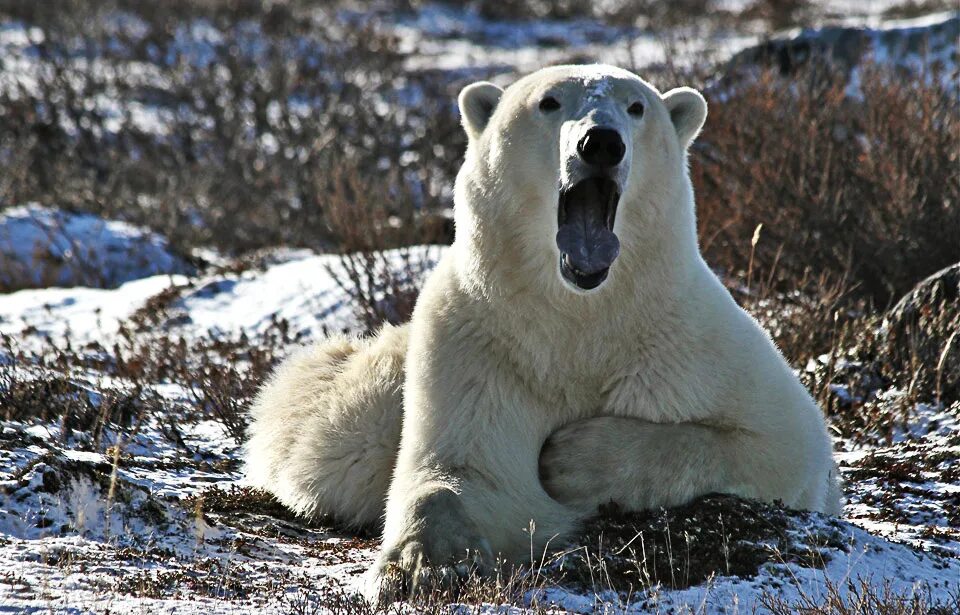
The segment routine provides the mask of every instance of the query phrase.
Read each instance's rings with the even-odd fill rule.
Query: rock
[[[882,334],[890,369],[908,374],[916,371],[914,390],[929,395],[947,406],[960,398],[960,310],[960,263],[956,263],[937,272],[922,281],[896,303],[884,316]]]
[[[834,26],[796,31],[774,37],[760,44],[735,54],[728,64],[728,72],[736,73],[751,67],[776,67],[782,75],[787,75],[812,62],[824,62],[835,68],[850,71],[868,59],[915,71],[918,67],[943,70],[949,75],[957,70],[957,40],[960,35],[960,15],[952,13],[947,16],[937,15],[875,28],[842,27]]]

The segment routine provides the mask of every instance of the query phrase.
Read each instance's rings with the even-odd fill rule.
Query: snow
[[[253,612],[241,604],[221,599],[237,589],[211,587],[208,596],[146,598],[112,591],[138,573],[151,579],[176,574],[194,574],[191,568],[199,563],[209,567],[207,573],[224,575],[223,581],[241,577],[252,585],[270,583],[272,579],[297,579],[301,586],[325,586],[358,576],[373,558],[373,548],[351,545],[355,539],[282,522],[254,519],[242,530],[216,522],[217,516],[202,517],[179,505],[182,498],[216,485],[228,487],[242,480],[237,469],[198,471],[206,460],[235,457],[236,447],[216,424],[202,422],[185,435],[189,444],[196,447],[192,461],[158,431],[156,424],[147,424],[124,453],[135,455],[118,465],[115,496],[110,500],[108,486],[93,478],[92,469],[99,466],[109,475],[112,459],[104,454],[74,449],[79,443],[56,444],[60,437],[56,427],[39,438],[40,444],[10,448],[15,436],[37,435],[38,431],[23,424],[7,422],[0,443],[0,468],[16,467],[27,472],[15,479],[0,473],[0,578],[22,579],[24,584],[0,584],[0,611],[59,611],[80,606],[91,611],[134,612]],[[53,494],[46,486],[49,474],[69,479],[69,485]],[[332,557],[327,551],[343,547],[342,557]],[[304,544],[284,538],[284,533],[303,538]],[[303,545],[326,544],[326,548],[315,547],[310,555]],[[279,604],[266,612],[285,612]],[[281,532],[269,529],[271,525],[285,529]]]
[[[957,408],[947,409],[921,403],[914,406],[910,424],[907,428],[897,427],[886,444],[865,447],[842,441],[836,458],[842,472],[857,487],[849,492],[844,515],[849,521],[877,535],[905,542],[925,550],[951,553],[956,557],[960,556],[960,531],[950,519],[959,485],[949,478],[949,459],[960,456],[960,422],[957,418]],[[898,468],[909,473],[909,479],[890,480],[884,472],[885,468]],[[904,393],[893,390],[883,392],[880,397],[893,402]]]
[[[194,328],[211,332],[242,331],[256,334],[277,318],[288,320],[296,332],[315,337],[322,334],[324,326],[330,331],[339,331],[357,327],[349,302],[330,274],[330,270],[337,272],[343,270],[339,257],[301,252],[289,260],[270,267],[264,272],[248,273],[234,278],[210,280],[187,292],[177,306],[188,314]]]
[[[319,10],[316,19],[336,27],[369,26],[396,39],[400,50],[407,54],[403,66],[412,75],[429,73],[449,82],[483,78],[505,85],[517,75],[551,64],[571,61],[611,63],[642,72],[665,68],[671,73],[706,63],[721,63],[735,54],[762,42],[765,33],[758,23],[745,22],[736,27],[716,27],[697,20],[672,28],[634,25],[612,26],[595,19],[502,21],[482,18],[473,8],[445,3],[425,3],[414,12],[389,12],[381,9]],[[113,63],[82,57],[81,52],[67,60],[68,66],[107,84],[115,83],[120,77],[145,89],[169,87],[160,68],[183,64],[197,71],[211,69],[214,75],[227,70],[213,61],[224,50],[226,33],[208,19],[196,19],[177,25],[165,57],[154,57],[156,64],[124,60],[123,46],[143,41],[150,27],[136,16],[116,11],[108,20],[118,36],[113,42],[118,59]],[[883,12],[898,2],[818,2],[812,30],[792,32],[790,36],[820,37],[839,25],[867,28],[877,63],[889,62],[899,51],[899,37],[940,27],[958,13],[945,11],[909,20],[885,19]],[[43,39],[43,31],[16,21],[0,25],[0,89],[16,100],[20,89],[35,93],[39,76],[48,69],[39,58],[34,44]],[[97,96],[93,108],[106,119],[105,129],[117,133],[124,122],[145,134],[160,138],[169,137],[171,124],[183,110],[132,100],[121,100],[112,94]],[[957,63],[950,53],[955,37],[945,30],[929,53],[913,52],[896,61],[916,71],[938,63],[950,71]],[[259,24],[240,19],[231,33],[240,44],[232,51],[253,59],[266,58],[267,50]],[[324,49],[308,37],[291,35],[281,51],[297,60],[314,64]],[[396,103],[416,105],[417,87],[398,87]],[[717,8],[743,10],[745,2],[729,0]],[[69,134],[76,132],[70,118],[61,114],[59,121]],[[312,107],[299,100],[290,100],[293,107],[309,114]],[[266,152],[273,151],[268,135],[262,143]],[[363,86],[363,74],[354,76],[357,85]],[[206,119],[199,118],[186,118],[196,123]]]
[[[735,30],[725,28],[711,29],[695,22],[671,29],[631,26],[612,27],[594,19],[501,21],[484,19],[469,7],[446,4],[427,4],[413,14],[378,15],[375,26],[399,38],[401,49],[411,54],[406,64],[407,70],[414,72],[427,70],[481,76],[506,84],[507,80],[496,80],[497,75],[520,74],[576,57],[580,61],[592,61],[631,67],[641,72],[649,67],[665,65],[683,69],[707,62],[718,62],[763,41],[763,32],[748,26]],[[884,16],[885,11],[901,4],[895,1],[851,2],[815,2],[821,16],[812,22],[813,28],[778,34],[816,38],[839,26],[864,28],[876,51],[875,62],[883,63],[893,60],[888,52],[890,39],[897,45],[900,37],[936,29],[957,16],[956,11],[942,11],[910,19],[890,19]],[[913,69],[941,62],[948,69],[956,63],[949,51],[953,42],[948,35],[943,46],[938,40],[931,54],[916,53],[906,60]],[[346,19],[369,23],[370,14],[344,12]],[[735,1],[723,3],[728,10],[742,10],[748,3]]]
[[[286,321],[294,337],[318,338],[326,333],[357,330],[358,323],[351,299],[335,280],[335,275],[343,276],[343,263],[338,255],[317,255],[307,251],[280,251],[273,264],[262,271],[250,270],[237,274],[220,274],[191,278],[181,275],[154,276],[128,282],[114,289],[96,289],[80,287],[31,289],[0,296],[0,333],[21,338],[23,347],[37,351],[50,341],[70,340],[75,346],[95,342],[107,346],[113,343],[121,326],[151,298],[171,289],[180,295],[169,307],[175,315],[167,331],[185,333],[192,337],[232,338],[241,335],[258,336],[279,320]],[[387,252],[386,259],[397,266],[404,258],[414,262],[434,263],[444,249],[437,246],[425,246],[411,250]]]
[[[33,290],[23,290],[0,297],[0,333],[21,336],[25,330],[34,331],[39,338],[62,339],[68,336],[80,343],[106,339],[116,332],[120,324],[126,321],[150,298],[155,296],[172,285],[187,282],[185,277],[163,275],[132,281],[111,290],[80,287],[68,288],[49,288]]]
[[[113,287],[129,281],[161,273],[186,273],[192,270],[184,260],[172,254],[165,239],[155,234],[120,221],[103,220],[90,214],[76,214],[37,205],[29,205],[0,210],[0,286],[74,286],[79,285]]]
[[[585,85],[587,89],[586,96],[589,99],[600,99],[607,95],[610,91],[612,84],[610,80],[604,77],[588,80]]]
[[[327,586],[332,582],[344,592],[355,591],[376,552],[375,544],[353,545],[349,537],[279,521],[283,533],[256,531],[266,519],[238,525],[192,514],[176,503],[212,484],[225,488],[243,481],[238,471],[198,472],[175,462],[182,454],[150,425],[138,439],[136,460],[123,463],[117,470],[120,497],[112,502],[105,496],[104,487],[79,470],[61,495],[43,492],[44,476],[65,462],[91,465],[112,463],[107,456],[57,445],[47,438],[42,446],[0,450],[4,467],[15,456],[29,471],[18,481],[7,479],[0,481],[6,495],[0,495],[0,574],[24,579],[27,586],[42,584],[42,592],[10,584],[0,598],[0,608],[59,611],[79,604],[92,611],[110,608],[112,612],[255,612],[284,612],[283,604],[258,596],[249,603],[235,601],[232,578],[256,588],[273,579],[289,578],[294,586]],[[718,576],[703,585],[683,590],[653,589],[628,600],[602,592],[596,595],[551,586],[526,592],[525,603],[550,604],[571,612],[590,613],[603,606],[625,612],[671,611],[699,605],[708,613],[753,612],[762,596],[770,592],[786,600],[807,596],[814,599],[828,591],[828,583],[843,593],[850,591],[846,581],[887,585],[896,592],[917,593],[932,600],[949,600],[960,579],[960,559],[921,552],[842,522],[815,515],[813,523],[792,529],[801,536],[832,530],[842,531],[846,548],[833,550],[823,570],[770,562],[752,579]],[[151,597],[130,596],[118,591],[135,574],[146,574],[150,580],[184,573],[200,563],[207,567],[216,562],[207,574],[223,575],[222,587],[206,595]],[[200,425],[193,435],[199,456],[220,457],[236,454],[230,443],[214,425]],[[28,432],[24,425],[7,424],[5,438],[13,431]],[[241,542],[250,548],[236,549]]]
[[[956,92],[958,66],[956,41],[960,33],[960,12],[944,12],[914,19],[893,21],[868,31],[868,37],[871,42],[872,54],[871,59],[879,65],[890,64],[904,67],[919,74],[937,65],[943,73],[941,79],[947,89]]]

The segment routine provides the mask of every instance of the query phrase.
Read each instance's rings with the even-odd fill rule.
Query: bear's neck
[[[525,322],[524,313],[539,321],[550,320],[556,326],[579,329],[588,321],[594,334],[615,335],[626,330],[635,331],[675,314],[685,303],[696,301],[703,269],[709,272],[700,255],[697,243],[693,210],[688,202],[660,206],[681,218],[669,229],[642,239],[643,249],[627,245],[622,246],[620,256],[611,268],[610,277],[595,291],[584,293],[570,287],[559,275],[559,254],[546,242],[533,240],[524,225],[484,224],[474,208],[458,206],[456,239],[451,251],[460,285],[463,290],[493,313],[511,313],[511,322]],[[553,241],[553,232],[545,233],[547,241]]]

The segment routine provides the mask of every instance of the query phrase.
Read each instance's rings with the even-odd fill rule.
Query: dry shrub
[[[594,10],[592,0],[523,0],[515,2],[504,2],[496,0],[479,0],[476,4],[479,14],[488,19],[496,20],[537,19],[563,19],[589,17],[593,16]]]
[[[746,6],[742,12],[741,17],[745,19],[762,19],[768,23],[771,29],[778,30],[800,23],[808,18],[813,8],[808,0],[755,0]]]
[[[125,342],[116,344],[110,352],[116,361],[110,367],[114,374],[130,381],[151,384],[167,383],[179,385],[193,403],[193,411],[169,412],[156,416],[169,437],[176,442],[182,442],[177,421],[210,418],[220,423],[227,434],[239,444],[245,441],[248,421],[247,409],[260,386],[282,357],[284,348],[291,346],[296,340],[289,335],[289,328],[285,321],[276,321],[253,341],[244,333],[234,337],[208,335],[193,340],[182,336],[154,335],[136,335],[131,328],[123,328],[120,333]]]
[[[110,426],[134,429],[150,406],[158,404],[157,398],[138,388],[129,391],[111,390],[94,392],[65,377],[55,375],[41,378],[19,378],[16,371],[5,366],[0,366],[0,416],[6,421],[37,421],[57,424],[61,429],[62,440],[66,440],[76,432],[88,432],[92,438],[94,447],[98,447],[104,435],[104,430]]]
[[[886,359],[884,363],[885,371],[890,378],[900,378],[899,386],[912,396],[918,394],[924,398],[948,405],[960,399],[960,313],[960,262],[927,278],[902,298],[884,317],[882,343],[876,352]]]
[[[955,378],[938,365],[951,336],[954,313],[939,294],[923,295],[911,309],[921,316],[914,326],[884,326],[884,312],[875,308],[891,304],[926,276],[960,260],[960,117],[955,96],[932,75],[912,77],[870,65],[859,70],[859,97],[852,97],[848,75],[810,68],[785,78],[768,71],[727,87],[727,95],[711,105],[711,115],[693,161],[692,173],[698,196],[701,243],[709,261],[725,270],[735,298],[766,327],[842,435],[864,442],[887,438],[912,419],[917,402],[949,404],[956,399]],[[877,396],[893,386],[904,394]],[[948,353],[944,366],[956,357]]]
[[[735,299],[763,325],[792,365],[802,368],[809,361],[834,350],[843,339],[860,330],[859,326],[867,310],[865,302],[855,300],[847,278],[835,279],[826,274],[815,276],[811,274],[792,281],[794,289],[784,292],[773,286],[769,277],[747,286],[739,276],[727,279],[728,287]]]
[[[921,282],[885,313],[870,310],[865,301],[854,301],[825,286],[813,287],[806,293],[770,293],[761,288],[758,295],[733,292],[771,333],[786,355],[801,372],[801,377],[832,420],[831,425],[844,437],[862,443],[890,442],[899,431],[909,428],[920,403],[935,404],[956,415],[960,408],[960,269],[959,263],[940,271]]]
[[[733,271],[746,270],[752,254],[756,268],[778,290],[793,291],[804,278],[826,276],[833,285],[846,278],[852,297],[866,297],[883,306],[929,274],[960,259],[960,163],[960,117],[955,96],[933,76],[910,77],[871,66],[860,70],[861,97],[849,98],[847,76],[820,72],[797,73],[789,82],[767,71],[750,82],[733,85],[719,102],[715,102],[692,171],[698,195],[701,243],[710,261]],[[764,225],[754,252],[750,239],[760,223]]]
[[[906,0],[898,4],[892,5],[885,9],[882,14],[886,19],[910,19],[924,16],[939,12],[950,10],[956,8],[956,2],[953,0]]]
[[[192,338],[164,333],[164,306],[158,300],[149,316],[141,313],[120,329],[118,341],[109,349],[93,341],[82,348],[58,346],[50,341],[34,354],[20,351],[9,336],[0,336],[0,420],[36,420],[60,424],[65,439],[75,432],[87,433],[95,449],[99,447],[107,428],[135,434],[145,417],[153,418],[162,432],[173,442],[186,448],[179,428],[182,423],[211,419],[221,424],[225,432],[240,445],[246,438],[247,408],[261,385],[288,349],[300,340],[291,335],[286,321],[276,320],[253,340],[244,333],[235,336],[209,335]],[[183,393],[185,403],[178,403],[157,395],[156,386],[166,384],[176,385]]]
[[[137,431],[144,417],[159,411],[160,401],[157,395],[142,383],[134,383],[126,387],[92,387],[81,377],[74,376],[75,371],[81,372],[89,364],[80,360],[72,348],[54,349],[46,356],[29,356],[19,349],[11,336],[0,334],[0,419],[7,421],[39,421],[59,425],[61,440],[66,441],[77,432],[85,432],[96,451],[106,439],[107,431],[114,429]]]
[[[884,314],[864,315],[845,324],[828,359],[808,375],[817,384],[821,403],[833,417],[833,424],[844,436],[859,442],[891,441],[899,430],[908,429],[920,403],[937,404],[949,414],[960,415],[960,273],[960,262],[936,273],[920,283]]]
[[[0,162],[6,169],[0,184],[0,207],[31,201],[125,220],[160,230],[183,254],[198,246],[213,246],[234,254],[277,244],[319,248],[331,243],[321,195],[313,188],[324,183],[331,168],[347,166],[370,178],[386,167],[402,169],[406,178],[431,159],[437,180],[420,185],[432,202],[452,184],[463,141],[445,82],[435,74],[408,75],[396,40],[367,24],[342,24],[338,18],[321,19],[322,12],[336,7],[223,0],[177,0],[176,4],[113,1],[70,0],[54,3],[0,2],[0,13],[15,15],[42,31],[25,55],[37,59],[36,83],[0,91]],[[218,41],[184,44],[194,26],[218,31]],[[146,32],[117,25],[117,11],[145,26]],[[160,133],[150,129],[151,117],[160,119]]]
[[[759,600],[760,607],[772,615],[946,615],[960,611],[960,593],[945,602],[934,603],[927,592],[920,588],[909,591],[898,591],[889,581],[876,583],[869,579],[860,577],[841,582],[824,579],[823,592],[815,593],[797,583],[798,597],[787,599],[781,595],[765,592]]]
[[[437,209],[424,202],[423,192],[394,172],[387,172],[373,178],[359,176],[354,169],[340,168],[324,188],[327,217],[341,253],[340,268],[329,268],[329,272],[351,299],[359,320],[367,332],[372,332],[385,323],[398,324],[407,321],[411,316],[422,282],[438,256],[431,244],[448,243],[452,240],[452,219],[429,213]]]
[[[595,2],[591,0],[524,0],[513,2],[504,2],[500,0],[475,0],[474,5],[481,16],[493,20],[568,19],[593,18],[617,25],[631,25],[641,21],[662,27],[667,26],[686,25],[693,21],[714,15],[716,10],[722,10],[714,0],[678,0],[667,2],[656,0],[608,0],[604,2]]]
[[[117,342],[109,349],[94,341],[76,349],[67,340],[61,347],[49,340],[33,351],[22,351],[11,336],[0,335],[0,420],[44,423],[58,425],[62,440],[89,450],[102,451],[110,442],[117,443],[116,454],[138,432],[145,421],[151,421],[170,442],[187,451],[192,450],[183,437],[181,426],[208,419],[218,422],[226,434],[238,444],[245,442],[248,419],[247,409],[260,386],[288,349],[301,340],[290,334],[287,322],[277,319],[253,340],[243,333],[235,336],[209,335],[192,338],[165,333],[165,325],[179,316],[169,308],[175,293],[164,293],[121,328]],[[171,384],[183,394],[178,401],[158,393],[158,387]]]
[[[886,441],[911,423],[920,402],[960,408],[960,372],[956,369],[960,358],[960,308],[957,300],[960,263],[941,271],[920,283],[887,312],[874,311],[869,300],[859,298],[844,278],[832,283],[825,277],[802,279],[797,282],[798,290],[782,293],[761,280],[748,291],[739,279],[729,280],[732,294],[769,332],[790,363],[799,370],[801,379],[830,418],[831,424],[842,436],[862,443]]]

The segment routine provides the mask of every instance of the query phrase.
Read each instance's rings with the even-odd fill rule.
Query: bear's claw
[[[425,546],[416,540],[407,544],[398,556],[394,550],[389,557],[386,553],[374,568],[367,589],[368,599],[376,604],[385,605],[409,598],[443,597],[455,600],[469,580],[488,576],[491,572],[489,548],[485,544],[482,549],[464,549],[464,557],[441,564],[434,564],[427,558]]]

